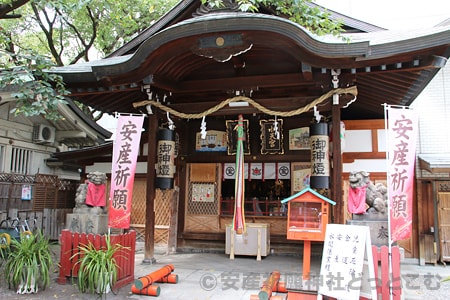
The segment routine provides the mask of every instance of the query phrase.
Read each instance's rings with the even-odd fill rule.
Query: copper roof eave
[[[325,42],[310,34],[303,28],[293,22],[278,17],[256,14],[233,13],[214,15],[193,18],[172,26],[160,32],[143,42],[136,53],[122,57],[116,57],[86,64],[84,68],[76,68],[71,66],[53,69],[52,72],[58,73],[64,76],[65,80],[71,82],[99,82],[109,77],[108,81],[122,76],[127,73],[131,74],[141,66],[151,54],[155,50],[172,41],[206,34],[219,33],[225,32],[222,28],[227,28],[226,32],[235,31],[259,31],[272,32],[289,39],[295,44],[313,57],[320,58],[331,63],[338,59],[346,59],[346,65],[340,65],[340,68],[353,67],[351,62],[356,63],[362,63],[385,57],[390,57],[404,53],[441,46],[450,39],[450,30],[445,31],[425,36],[390,42],[386,44],[381,43],[374,45],[370,45],[369,41],[364,41],[353,43],[336,42],[332,43]],[[136,82],[143,79],[134,77]],[[304,61],[308,64],[314,65],[312,62]]]
[[[130,73],[139,68],[150,55],[155,50],[170,42],[180,39],[208,34],[230,32],[256,31],[271,32],[289,39],[295,44],[306,52],[313,56],[331,60],[340,58],[351,59],[352,62],[355,57],[363,57],[367,55],[369,42],[348,43],[338,40],[334,40],[334,42],[325,42],[315,36],[309,34],[307,30],[300,26],[288,20],[277,17],[259,14],[237,13],[220,13],[222,14],[211,15],[193,18],[172,26],[158,33],[146,40],[132,56],[129,56],[127,60],[113,64],[92,65],[92,71],[95,77],[90,77],[85,79],[98,81],[102,78],[119,76],[125,73]],[[258,42],[270,44],[270,41],[260,41]]]

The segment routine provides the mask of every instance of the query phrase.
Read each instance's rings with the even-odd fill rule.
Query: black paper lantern
[[[311,160],[311,171],[310,184],[311,188],[329,188],[330,165],[329,158],[329,144],[328,127],[327,123],[315,123],[310,126],[310,138]]]
[[[156,178],[156,188],[162,189],[164,190],[173,188],[174,182],[175,165],[174,165],[176,142],[176,135],[174,131],[166,128],[159,128],[157,135],[157,155]]]

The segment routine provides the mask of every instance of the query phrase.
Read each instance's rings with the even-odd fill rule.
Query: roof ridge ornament
[[[245,38],[244,38],[242,34],[223,34],[219,35],[213,35],[199,38],[197,43],[190,49],[193,53],[199,56],[215,59],[218,62],[224,62],[228,61],[233,57],[245,53],[251,49],[253,45],[253,43]],[[245,61],[243,65],[241,68],[245,67]]]

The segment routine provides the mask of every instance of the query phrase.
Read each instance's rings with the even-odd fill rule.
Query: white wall
[[[419,112],[419,132],[417,150],[417,154],[450,154],[450,67],[450,63],[447,62],[446,66],[440,70],[411,106],[414,109]],[[417,176],[422,177],[449,177],[449,173],[438,173],[432,174],[427,171],[420,169],[417,163]]]
[[[439,72],[414,102],[411,106],[419,113],[419,137],[420,141],[417,153],[450,153],[450,67],[450,63],[446,63],[448,64],[442,69]]]

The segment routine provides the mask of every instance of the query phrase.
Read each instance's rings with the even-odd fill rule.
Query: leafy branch
[[[342,22],[330,18],[330,13],[326,11],[322,11],[317,7],[308,5],[315,0],[237,0],[236,3],[240,11],[247,12],[258,12],[261,6],[271,9],[275,15],[285,17],[309,30],[313,33],[319,35],[331,34],[340,37],[344,40],[348,40],[340,35],[344,31],[342,27]],[[222,8],[226,6],[225,4],[233,0],[201,0],[204,5],[207,5],[211,8]]]
[[[28,54],[20,55],[5,51],[0,51],[0,66],[2,69],[0,73],[0,89],[5,89],[13,90],[12,95],[17,101],[16,106],[10,111],[16,115],[21,114],[25,116],[43,115],[47,120],[57,120],[62,118],[58,111],[58,105],[66,103],[64,96],[70,93],[65,87],[62,76],[48,73],[44,71],[54,65],[51,60],[43,56]],[[7,62],[15,62],[11,67]]]

